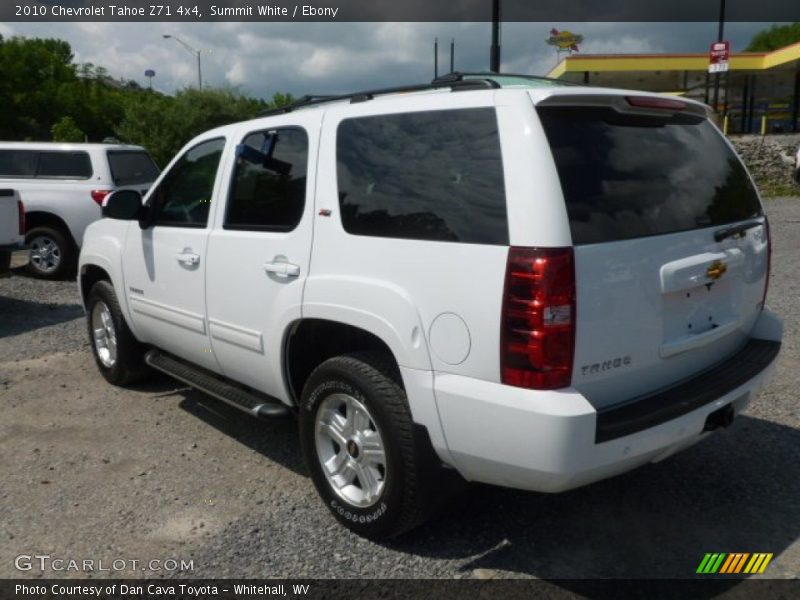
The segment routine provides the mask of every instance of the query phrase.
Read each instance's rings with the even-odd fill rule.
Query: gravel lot
[[[0,577],[20,576],[12,561],[19,554],[44,554],[67,559],[194,560],[194,570],[180,575],[198,577],[552,577],[690,577],[706,551],[775,552],[767,576],[796,578],[800,572],[800,408],[796,401],[800,306],[800,197],[769,200],[774,246],[769,305],[785,318],[785,342],[776,375],[748,412],[731,429],[665,461],[601,483],[553,497],[476,485],[452,503],[439,517],[397,541],[380,545],[363,540],[338,527],[319,501],[302,463],[293,422],[262,423],[164,377],[156,376],[145,386],[125,390],[111,387],[99,377],[89,352],[83,316],[74,282],[42,282],[18,275],[0,282],[0,455]],[[124,571],[113,575],[162,576],[165,572]],[[78,575],[34,570],[25,576]]]

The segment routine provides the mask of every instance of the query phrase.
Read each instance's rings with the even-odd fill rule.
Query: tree
[[[77,125],[71,117],[65,116],[55,123],[51,129],[53,141],[62,142],[83,142],[85,139],[85,134]]]
[[[789,45],[800,41],[800,22],[796,22],[788,25],[773,25],[769,28],[758,33],[754,36],[746,49],[747,52],[769,52]]]

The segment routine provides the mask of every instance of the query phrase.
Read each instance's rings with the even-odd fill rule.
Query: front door
[[[315,157],[321,118],[318,114],[292,115],[286,125],[261,128],[249,124],[241,129],[236,140],[236,159],[231,168],[226,207],[216,215],[216,226],[210,235],[207,268],[207,293],[209,328],[213,349],[222,370],[227,377],[278,398],[284,398],[281,368],[282,336],[292,321],[300,318],[303,286],[309,270],[313,216],[314,164],[308,156]]]
[[[190,148],[174,163],[149,196],[147,203],[152,214],[153,225],[143,230],[132,224],[127,235],[124,262],[124,277],[134,330],[139,339],[211,370],[219,371],[210,344],[206,319],[205,288],[206,254],[212,205],[220,161],[225,145],[225,138],[216,137],[199,143]]]

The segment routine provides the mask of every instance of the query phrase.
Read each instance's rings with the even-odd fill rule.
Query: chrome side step
[[[145,356],[145,363],[153,368],[163,372],[168,375],[254,416],[270,419],[282,419],[291,416],[291,409],[276,399],[244,388],[226,380],[206,370],[183,361],[156,349],[150,349]]]

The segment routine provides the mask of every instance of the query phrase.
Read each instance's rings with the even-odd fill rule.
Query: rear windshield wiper
[[[720,242],[728,238],[739,235],[752,228],[762,225],[761,220],[751,220],[733,226],[720,229],[714,232],[714,238],[716,242]]]

